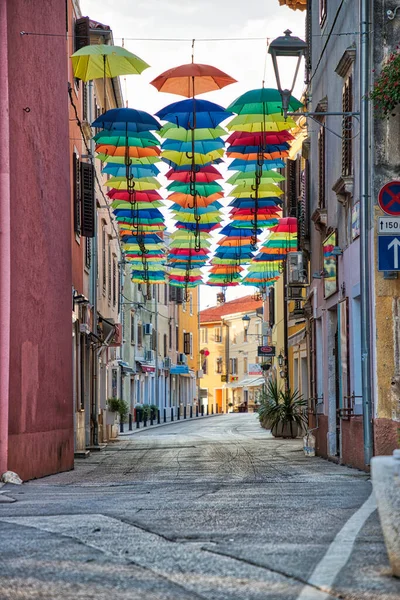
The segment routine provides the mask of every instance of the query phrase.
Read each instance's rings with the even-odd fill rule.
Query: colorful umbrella
[[[236,82],[236,80],[218,69],[210,65],[198,64],[193,62],[191,63],[172,68],[164,72],[150,82],[159,91],[185,96],[189,98],[194,96],[200,94],[219,89]]]

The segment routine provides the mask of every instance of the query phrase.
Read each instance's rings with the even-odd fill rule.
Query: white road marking
[[[337,576],[348,561],[352,552],[355,540],[363,525],[376,508],[376,502],[373,492],[366,501],[352,516],[345,524],[336,536],[322,559],[317,565],[308,581],[309,585],[304,587],[297,600],[324,600],[330,598],[330,592],[333,584]]]

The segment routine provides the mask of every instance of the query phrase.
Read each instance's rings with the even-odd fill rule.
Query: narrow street
[[[337,465],[319,458],[304,458],[300,440],[278,440],[260,428],[255,414],[228,414],[198,421],[174,423],[127,436],[87,459],[77,462],[75,470],[17,486],[8,484],[1,489],[0,518],[0,600],[33,598],[84,599],[209,600],[259,600],[263,599],[316,600],[335,598],[371,600],[393,600],[400,597],[399,582],[391,578],[382,536],[373,502],[368,474]],[[328,552],[329,564],[323,560]]]

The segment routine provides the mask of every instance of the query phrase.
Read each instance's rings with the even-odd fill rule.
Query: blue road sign
[[[400,236],[393,236],[383,235],[378,237],[378,271],[400,271]]]

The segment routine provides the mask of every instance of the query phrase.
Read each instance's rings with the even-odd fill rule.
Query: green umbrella
[[[239,185],[242,183],[246,183],[250,181],[251,185],[255,182],[256,176],[255,170],[254,172],[238,172],[233,175],[228,179],[227,178],[226,183],[233,185]],[[276,183],[285,180],[285,177],[279,173],[272,170],[268,171],[262,172],[261,182],[266,183],[270,182],[270,183],[274,182]]]
[[[223,188],[220,184],[216,183],[204,183],[206,184],[196,183],[196,192],[201,196],[207,197],[215,193],[223,190]],[[184,194],[191,194],[191,189],[190,184],[179,182],[173,182],[167,185],[167,189],[170,191],[175,191],[180,192]]]
[[[130,165],[153,164],[161,160],[159,156],[151,156],[147,157],[143,157],[139,158],[130,157],[129,159]],[[100,161],[121,164],[125,164],[126,160],[124,156],[110,156],[103,153],[99,153],[95,155]]]
[[[260,88],[258,89],[251,90],[243,94],[232,103],[226,110],[242,115],[249,114],[261,114],[270,115],[278,113],[282,115],[282,99],[278,90],[270,88]],[[304,105],[291,95],[289,102],[289,111],[294,112]]]
[[[122,132],[118,135],[115,134],[108,131],[103,131],[93,137],[97,144],[114,146],[119,147],[133,146],[145,148],[151,146],[158,146],[159,142],[157,139],[132,137],[128,136],[127,138]]]
[[[124,48],[118,46],[98,44],[94,45],[85,46],[80,49],[71,56],[74,74],[75,77],[85,81],[106,77],[111,78],[122,75],[133,74],[139,74],[150,66],[144,61]]]
[[[168,123],[163,126],[159,132],[159,134],[162,138],[171,139],[184,142],[192,142],[192,129],[185,129],[182,127],[178,127],[172,123]],[[218,125],[215,129],[207,128],[194,129],[194,140],[202,140],[215,139],[221,136],[227,135],[227,131]]]

